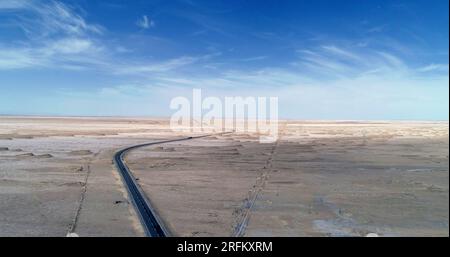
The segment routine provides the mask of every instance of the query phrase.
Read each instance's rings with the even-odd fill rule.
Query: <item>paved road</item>
[[[124,156],[131,150],[141,147],[174,142],[190,140],[210,136],[208,135],[203,135],[205,136],[189,137],[171,140],[161,141],[136,145],[119,150],[114,156],[114,162],[122,178],[124,185],[127,189],[128,193],[143,226],[146,235],[152,237],[166,237],[171,235],[163,223],[140,187],[127,166],[124,164]]]

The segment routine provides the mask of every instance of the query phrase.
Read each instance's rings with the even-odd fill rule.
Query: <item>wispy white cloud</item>
[[[52,10],[58,13],[58,19],[45,18],[46,22],[34,24],[33,30],[45,30],[49,28],[64,28],[56,35],[45,35],[37,40],[30,40],[19,45],[12,44],[8,45],[0,45],[0,70],[11,70],[16,69],[49,67],[63,69],[78,70],[91,68],[113,74],[119,75],[123,74],[130,75],[147,75],[151,73],[160,73],[172,71],[195,63],[213,58],[221,54],[220,52],[214,52],[199,56],[180,56],[164,60],[145,60],[138,62],[134,61],[129,58],[123,58],[123,54],[132,52],[131,50],[119,45],[106,46],[99,37],[98,31],[92,28],[100,27],[88,23],[71,9],[60,2],[52,1],[47,5],[40,1],[32,2],[23,0],[22,4],[14,3],[4,4],[0,10],[4,10],[8,7],[21,12],[29,10],[37,10],[38,16]],[[143,26],[153,26],[151,21],[145,16]]]
[[[2,48],[0,51],[0,70],[20,69],[25,68],[32,67],[36,67],[40,65],[36,57],[30,49],[14,49]]]
[[[9,10],[11,10],[19,8],[24,8],[27,4],[30,1],[24,0],[2,0],[0,3],[0,9]]]
[[[442,112],[448,104],[448,77],[437,77],[432,80],[423,80],[412,77],[392,77],[386,74],[382,75],[367,74],[362,76],[351,78],[341,78],[325,83],[319,80],[313,80],[302,74],[281,69],[265,69],[252,72],[228,71],[219,76],[209,76],[188,78],[180,75],[167,76],[162,74],[151,81],[139,84],[113,86],[87,92],[85,98],[92,99],[90,106],[95,109],[100,101],[110,108],[106,108],[107,112],[100,115],[110,115],[118,111],[116,106],[111,105],[111,98],[115,102],[124,103],[132,100],[132,104],[139,103],[141,109],[133,109],[126,106],[120,110],[124,115],[136,114],[136,110],[140,115],[170,115],[171,111],[168,107],[171,98],[178,96],[192,97],[192,88],[202,88],[203,97],[212,96],[220,97],[231,96],[275,96],[279,97],[281,117],[291,117],[306,119],[394,119],[400,117],[405,117],[411,119],[444,119]],[[148,99],[153,99],[158,102],[150,109],[143,109],[142,106],[149,106]]]
[[[29,37],[40,37],[51,35],[62,33],[62,34],[79,36],[88,33],[93,33],[100,34],[104,31],[103,27],[97,24],[91,24],[89,23],[71,7],[58,1],[51,0],[47,1],[35,0],[3,0],[0,4],[0,12],[4,11],[22,12],[24,15],[18,15],[17,18],[16,25],[22,29]]]
[[[263,60],[268,58],[268,56],[254,56],[256,57],[252,57],[240,59],[240,61],[246,62],[257,61]]]
[[[62,39],[54,41],[49,40],[42,43],[38,46],[14,47],[0,47],[0,70],[6,70],[38,68],[48,67],[51,68],[63,68],[74,69],[76,63],[77,70],[85,66],[85,68],[94,66],[105,65],[106,62],[103,53],[102,47],[93,41],[84,38],[62,38]]]
[[[432,64],[425,66],[418,69],[419,72],[449,72],[449,64]]]
[[[136,23],[137,26],[143,29],[148,29],[155,26],[155,22],[153,20],[149,19],[147,15],[143,15]]]
[[[103,28],[101,26],[87,23],[84,18],[79,15],[73,11],[70,7],[59,2],[53,1],[50,5],[34,6],[34,9],[39,13],[42,18],[42,24],[48,31],[59,32],[63,32],[72,35],[82,35],[86,33],[95,33],[100,34],[103,32]]]
[[[361,57],[357,55],[346,50],[344,50],[333,45],[329,46],[323,46],[321,47],[332,54],[340,56],[346,58],[352,59],[354,60],[361,61]]]
[[[141,63],[127,62],[122,62],[121,64],[117,65],[110,66],[110,68],[114,70],[114,73],[118,74],[139,75],[145,77],[149,76],[154,77],[154,73],[162,73],[175,71],[182,68],[187,67],[193,68],[190,70],[195,70],[197,69],[193,66],[199,63],[207,63],[212,59],[223,54],[220,52],[214,52],[206,54],[197,56],[182,56],[165,60],[146,61]]]
[[[297,50],[299,58],[292,63],[295,67],[304,72],[309,72],[312,77],[322,76],[323,79],[346,78],[356,77],[370,74],[377,74],[382,76],[395,74],[398,75],[415,73],[414,68],[408,66],[399,56],[392,53],[371,48],[366,48],[360,49],[339,47],[332,45],[323,45],[323,46],[307,49],[303,49]]]
[[[392,68],[396,71],[402,71],[408,68],[406,66],[404,63],[401,59],[394,55],[389,53],[383,52],[378,52],[378,54],[382,57],[381,61],[383,61],[386,65],[391,67]]]
[[[25,32],[29,40],[22,40],[18,43],[13,41],[7,42],[0,44],[0,70],[7,70],[29,68],[56,67],[72,69],[77,68],[81,68],[86,64],[100,63],[103,46],[95,40],[95,36],[101,35],[104,30],[102,26],[89,23],[71,7],[61,2],[52,0],[48,1],[34,0],[2,0],[0,3],[0,14],[4,13],[15,20],[14,25]]]
[[[171,71],[178,68],[188,65],[192,64],[198,61],[199,59],[198,57],[182,56],[182,57],[171,59],[165,61],[161,61],[148,64],[149,63],[139,64],[127,64],[121,67],[118,67],[117,72],[120,74],[132,74],[147,73],[164,72]]]
[[[101,50],[101,47],[97,45],[92,41],[87,39],[73,38],[66,38],[49,43],[47,47],[43,50],[52,54],[60,53],[61,54],[75,54],[88,53],[92,54]]]
[[[206,93],[217,96],[244,95],[279,96],[281,116],[304,118],[380,118],[413,117],[418,119],[426,117],[442,118],[442,114],[438,116],[430,116],[449,102],[447,96],[438,92],[448,92],[448,74],[434,75],[427,72],[449,69],[447,64],[432,64],[418,69],[410,66],[401,57],[390,52],[373,49],[354,49],[328,44],[313,48],[297,50],[297,65],[289,67],[270,67],[244,71],[240,70],[220,69],[214,74],[203,72],[197,68],[203,63],[207,64],[222,53],[216,52],[200,56],[183,56],[166,60],[158,60],[136,63],[123,61],[115,63],[115,59],[98,60],[98,63],[89,63],[95,67],[101,67],[118,75],[132,75],[136,82],[128,85],[106,85],[98,89],[87,90],[82,95],[87,107],[86,114],[96,109],[98,115],[144,115],[148,114],[171,115],[167,105],[172,97],[180,95],[189,96],[191,88],[204,88]],[[79,39],[68,41],[61,40],[47,45],[40,50],[16,51],[14,58],[16,67],[31,65],[46,65],[36,61],[36,56],[45,52],[50,56],[62,56],[72,62],[63,64],[68,68],[76,68],[76,57],[92,54],[102,57],[103,49],[98,49],[95,41],[85,41]],[[61,97],[61,101],[77,103],[79,96],[70,92]],[[186,67],[194,69],[191,76],[178,71]],[[141,106],[150,106],[147,99],[153,99],[151,109],[156,111],[151,113]],[[110,104],[111,102],[132,103],[132,107],[128,104],[119,106]],[[316,109],[310,116],[308,111],[312,105]],[[140,83],[137,75],[145,75]],[[418,77],[422,73],[427,73],[424,78]],[[344,116],[342,116],[342,109],[347,109]],[[78,60],[88,64],[90,60]],[[0,60],[0,68],[4,65]],[[6,52],[0,52],[1,57]],[[291,110],[294,105],[295,112]]]

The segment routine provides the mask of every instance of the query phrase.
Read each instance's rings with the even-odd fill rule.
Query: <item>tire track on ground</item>
[[[284,130],[286,124],[284,123],[278,138],[274,144],[269,155],[269,157],[266,162],[262,169],[262,173],[258,176],[255,184],[250,191],[249,195],[244,201],[243,205],[239,208],[238,212],[240,213],[236,219],[235,225],[231,236],[236,237],[241,237],[245,235],[245,231],[249,222],[250,217],[255,203],[263,190],[272,170],[272,166],[273,160],[275,155]]]
[[[87,169],[80,197],[78,206],[74,217],[69,227],[67,234],[67,236],[74,236],[74,235],[78,221],[83,205],[88,185],[88,180],[91,173],[91,164],[93,160],[94,159],[98,156],[100,152],[96,152],[92,158],[91,157],[86,165]]]

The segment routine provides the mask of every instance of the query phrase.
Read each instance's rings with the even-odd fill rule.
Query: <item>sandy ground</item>
[[[381,236],[449,236],[449,202],[448,123],[409,123],[301,122],[291,121],[281,126],[281,139],[275,144],[260,144],[254,135],[235,135],[217,136],[159,147],[150,147],[132,152],[127,158],[127,162],[168,226],[176,235],[188,236],[364,236],[373,232]]]
[[[448,236],[449,202],[448,123],[417,123],[322,122],[289,121],[281,126],[280,140],[272,144],[260,144],[255,134],[231,134],[143,148],[130,153],[126,160],[144,190],[169,228],[177,236],[363,236],[371,232],[386,236]],[[112,162],[113,153],[121,147],[181,136],[169,130],[167,120],[159,119],[0,117],[0,236],[64,236],[71,231],[81,236],[143,236],[142,230]]]
[[[112,156],[117,149],[122,147],[164,138],[173,133],[167,130],[167,121],[155,119],[59,118],[0,117],[0,236],[65,236],[70,232],[83,236],[143,236],[142,230],[133,209],[128,200],[119,175],[112,164]]]

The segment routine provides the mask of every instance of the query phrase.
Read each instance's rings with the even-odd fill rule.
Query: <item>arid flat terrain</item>
[[[112,156],[117,149],[127,146],[164,138],[174,133],[168,130],[167,120],[149,119],[76,118],[0,117],[0,236],[63,236],[72,231],[81,236],[139,236],[143,235],[139,222],[127,198],[126,192],[112,162]]]
[[[280,123],[280,137],[276,143],[260,144],[256,134],[234,133],[135,149],[126,156],[126,162],[167,226],[174,235],[185,236],[362,236],[373,233],[383,236],[449,236],[449,147],[448,122],[406,122],[286,121]],[[82,236],[142,236],[143,233],[112,160],[114,152],[125,146],[185,136],[171,131],[167,119],[133,118],[56,118],[34,117],[0,117],[0,236],[64,236],[72,232]]]

